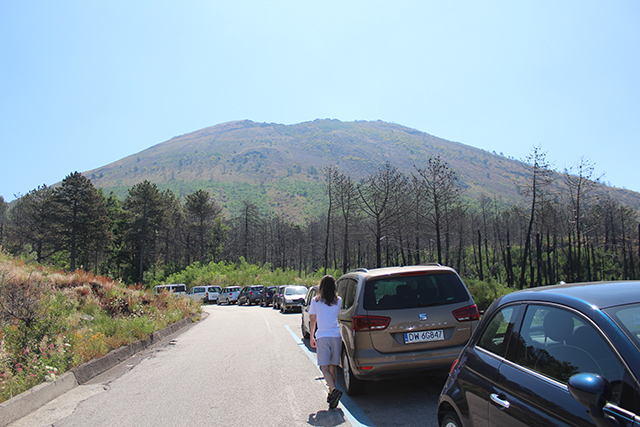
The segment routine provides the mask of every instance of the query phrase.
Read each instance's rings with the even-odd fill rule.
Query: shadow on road
[[[334,427],[345,423],[345,419],[344,414],[342,410],[338,408],[339,409],[327,410],[321,410],[314,414],[309,414],[308,424],[313,426]]]
[[[355,420],[363,425],[372,425],[378,427],[402,425],[419,425],[429,427],[437,427],[437,404],[440,392],[447,378],[448,369],[428,371],[405,378],[392,379],[367,383],[365,394],[358,396],[349,396],[345,394],[341,400],[341,404],[354,416]],[[342,376],[342,372],[339,368],[337,383],[339,388],[345,390]],[[302,339],[303,343],[309,351],[315,352],[315,349],[311,348],[308,339]],[[326,425],[324,424],[314,424],[310,425]],[[325,424],[333,426],[337,424]]]

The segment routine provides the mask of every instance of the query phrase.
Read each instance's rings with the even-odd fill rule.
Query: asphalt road
[[[13,423],[9,427],[144,426],[353,426],[437,426],[435,411],[439,393],[446,378],[446,372],[438,372],[402,379],[368,383],[367,394],[351,398],[345,395],[339,407],[329,411],[326,402],[326,385],[315,363],[315,354],[306,341],[301,339],[299,313],[282,314],[278,311],[257,306],[210,306],[204,307],[208,317],[128,360],[84,385],[79,386],[28,416]]]

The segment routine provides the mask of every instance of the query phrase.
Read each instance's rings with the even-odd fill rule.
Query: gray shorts
[[[316,346],[317,362],[319,366],[340,365],[341,349],[341,337],[324,337],[316,339]]]

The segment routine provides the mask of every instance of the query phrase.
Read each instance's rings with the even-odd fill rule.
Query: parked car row
[[[211,285],[199,286],[195,286],[187,291],[187,286],[184,284],[167,284],[163,285],[154,286],[154,293],[158,294],[162,292],[170,292],[176,296],[185,296],[204,303],[213,303],[217,302],[221,290],[220,286]]]
[[[307,287],[299,285],[271,286],[257,285],[250,285],[243,288],[239,286],[231,286],[223,288],[217,298],[218,304],[236,304],[241,305],[245,304],[249,305],[258,304],[263,307],[273,306],[274,309],[280,309],[281,312],[285,312],[299,310],[303,307],[304,299],[307,293]]]
[[[339,317],[343,346],[341,363],[346,391],[350,395],[363,393],[367,382],[428,369],[450,367],[449,376],[439,396],[437,416],[440,427],[503,426],[640,426],[640,281],[562,284],[513,292],[496,300],[480,319],[477,307],[462,281],[453,269],[437,265],[353,270],[340,277],[335,284],[343,305]],[[302,336],[310,337],[310,301],[318,294],[318,287],[309,288],[302,307]]]

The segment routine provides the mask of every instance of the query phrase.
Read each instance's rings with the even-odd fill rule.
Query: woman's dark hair
[[[336,292],[336,283],[334,278],[330,275],[326,275],[321,279],[319,287],[319,293],[320,301],[324,301],[324,303],[330,306],[336,304],[338,300]]]

